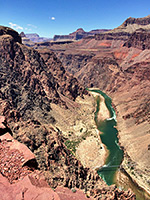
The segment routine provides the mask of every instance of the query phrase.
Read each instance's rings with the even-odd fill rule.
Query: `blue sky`
[[[52,37],[56,34],[67,34],[72,32],[81,27],[86,31],[89,31],[95,29],[108,28],[112,29],[122,24],[124,20],[131,16],[136,18],[145,16],[150,15],[150,0],[0,0],[0,25],[12,27],[20,33],[22,31],[26,33],[37,33],[41,36],[48,37]]]

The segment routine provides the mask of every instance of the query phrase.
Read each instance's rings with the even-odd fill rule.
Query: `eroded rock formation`
[[[149,49],[150,49],[150,44],[149,46],[150,40],[150,32],[144,30],[141,30],[134,32],[125,43],[123,46],[129,47],[127,48],[134,47],[142,50]]]

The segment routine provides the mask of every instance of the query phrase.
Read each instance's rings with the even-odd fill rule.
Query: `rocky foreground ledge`
[[[46,181],[42,172],[37,169],[37,163],[34,155],[24,144],[20,143],[12,137],[9,129],[6,124],[5,117],[0,116],[0,173],[1,171],[0,178],[0,200],[28,200],[32,199],[41,200],[51,200],[72,199],[70,198],[77,199],[88,199],[83,192],[76,189],[74,193],[70,190],[66,188],[62,187],[57,187],[56,192],[51,188]],[[66,195],[64,198],[62,194]]]
[[[83,199],[81,200],[92,199],[136,199],[134,194],[130,190],[125,192],[119,190],[113,186],[111,187],[98,189],[94,189],[90,191],[85,195],[83,191],[75,188],[71,190],[69,188],[63,187],[58,186],[55,190],[51,188],[47,183],[42,172],[38,170],[37,163],[34,155],[24,144],[20,143],[12,137],[11,132],[4,118],[6,117],[0,116],[0,174],[0,200],[28,200],[32,199],[41,200],[69,200],[74,199],[76,200]]]

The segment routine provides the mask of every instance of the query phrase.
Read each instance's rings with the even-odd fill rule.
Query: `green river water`
[[[106,94],[99,90],[90,90],[90,91],[101,94],[105,99],[105,103],[110,113],[110,118],[103,121],[98,121],[97,118],[97,114],[99,110],[100,101],[100,97],[98,95],[97,100],[97,107],[95,115],[95,121],[98,128],[102,133],[100,136],[103,144],[105,144],[108,150],[109,150],[109,154],[106,160],[105,164],[102,168],[98,170],[98,173],[107,184],[110,185],[114,183],[114,180],[116,172],[118,169],[122,161],[123,157],[123,150],[121,149],[120,148],[118,144],[117,129],[114,127],[117,125],[116,120],[116,115],[114,110],[111,104],[112,103],[111,98],[106,95]]]
[[[108,109],[110,113],[110,118],[107,119],[103,121],[98,121],[97,115],[99,111],[100,107],[100,96],[97,97],[97,103],[95,115],[95,120],[98,130],[102,132],[100,135],[102,142],[107,148],[109,150],[109,154],[105,162],[105,165],[101,167],[98,171],[98,173],[102,178],[108,185],[116,184],[119,187],[126,190],[130,187],[132,190],[136,195],[136,199],[139,200],[149,200],[150,198],[144,190],[140,188],[129,178],[129,179],[128,183],[121,184],[121,185],[117,183],[116,182],[115,176],[123,159],[123,150],[119,147],[117,134],[118,132],[116,128],[114,127],[117,125],[115,112],[112,106],[112,102],[111,98],[101,91],[97,89],[87,89],[87,90],[92,92],[97,93],[103,96],[105,100],[105,104]],[[128,174],[125,175],[128,176]]]

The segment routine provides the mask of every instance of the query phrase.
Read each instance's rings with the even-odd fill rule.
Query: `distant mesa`
[[[24,32],[21,32],[20,35],[22,39],[22,43],[28,46],[34,46],[34,42],[32,41],[28,38],[26,36]]]
[[[40,42],[44,42],[52,40],[51,38],[41,37],[37,34],[36,33],[32,33],[30,34],[25,34],[27,38],[29,38],[32,42],[36,43]]]
[[[21,32],[20,35],[22,37],[26,37],[25,33],[23,32]]]
[[[88,32],[86,32],[82,29],[84,28],[80,28],[78,29],[74,32],[73,32],[68,35],[55,35],[53,39],[53,41],[64,40],[79,40],[86,37],[95,35],[95,34],[108,31],[109,30],[111,29],[100,29],[92,30]]]
[[[22,38],[23,44],[26,44],[28,46],[32,46],[35,44],[33,43],[46,42],[52,40],[51,38],[40,37],[37,33],[26,34],[23,32],[21,32],[20,35]]]

